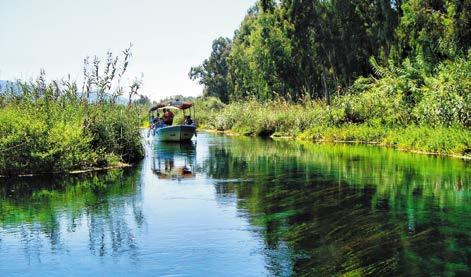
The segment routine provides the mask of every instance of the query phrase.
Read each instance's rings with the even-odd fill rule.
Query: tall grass
[[[43,71],[35,81],[20,81],[8,88],[3,88],[0,92],[0,175],[11,175],[59,172],[135,162],[143,157],[143,149],[141,143],[139,130],[140,122],[140,108],[132,105],[130,100],[129,105],[118,104],[117,99],[124,93],[124,89],[118,85],[115,76],[122,76],[126,70],[122,67],[118,70],[117,59],[108,54],[108,63],[101,71],[96,61],[93,75],[85,74],[84,90],[79,91],[77,84],[69,80],[47,82]],[[135,92],[137,84],[141,84],[137,81],[131,85],[130,95]],[[90,101],[90,92],[96,92],[96,99]],[[128,63],[126,55],[123,62]],[[86,63],[85,71],[89,70]]]
[[[469,155],[471,150],[471,129],[458,124],[450,126],[435,126],[413,123],[407,124],[404,120],[412,115],[391,108],[390,113],[386,110],[382,113],[373,114],[375,109],[382,110],[373,105],[369,110],[365,108],[362,112],[355,111],[355,116],[352,116],[353,112],[347,109],[352,109],[344,103],[352,100],[348,97],[334,100],[341,104],[328,106],[323,102],[310,102],[302,104],[293,104],[280,100],[263,103],[253,100],[225,105],[221,103],[214,105],[217,100],[213,98],[196,100],[197,118],[200,128],[222,131],[229,131],[245,135],[289,137],[320,142],[344,142],[373,143],[386,146],[399,148],[403,150],[453,155]],[[352,105],[360,105],[355,100]],[[384,99],[383,105],[389,99]],[[208,107],[208,102],[212,103]]]

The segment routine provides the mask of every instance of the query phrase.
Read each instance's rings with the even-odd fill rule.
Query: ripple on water
[[[344,145],[320,145],[239,137],[224,137],[201,133],[197,143],[146,145],[146,158],[139,167],[100,173],[55,178],[47,177],[0,180],[0,275],[140,275],[211,276],[232,275],[236,276],[341,275],[439,275],[468,274],[471,257],[471,163],[455,159],[408,154],[375,147]]]

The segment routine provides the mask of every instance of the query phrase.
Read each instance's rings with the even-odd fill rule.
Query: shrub
[[[448,154],[469,155],[471,150],[471,135],[470,131],[459,127],[453,127],[449,128],[441,127],[433,128],[422,126],[410,126],[405,129],[390,131],[387,137],[384,141],[384,144],[389,145],[393,145],[405,150],[423,151],[428,152],[444,154]]]
[[[8,103],[6,107],[0,108],[0,175],[9,175],[60,172],[93,167],[94,166],[105,166],[123,162],[135,162],[143,157],[143,148],[141,144],[139,130],[139,115],[136,109],[113,104],[90,104],[83,103],[55,101],[47,103],[42,101],[32,102],[24,99],[19,103]]]
[[[467,127],[471,127],[471,62],[468,60],[458,59],[458,61],[441,64],[437,75],[426,78],[425,84],[421,89],[423,97],[420,103],[414,108],[413,113],[419,123],[435,126],[449,126],[459,124]]]
[[[125,106],[109,105],[98,105],[91,108],[91,116],[86,120],[85,129],[86,134],[91,137],[90,141],[92,148],[100,157],[97,162],[100,165],[107,165],[110,158],[114,159],[114,156],[119,157],[119,160],[125,162],[134,162],[143,157],[143,148],[141,144],[140,135],[138,126],[140,126],[139,112],[135,110],[128,110]]]
[[[388,126],[407,125],[410,120],[410,113],[408,109],[409,105],[404,99],[404,95],[400,88],[402,83],[394,78],[385,78],[378,80],[364,78],[360,78],[353,86],[346,95],[334,99],[333,106],[344,109],[344,122],[349,123],[356,123],[379,124]]]
[[[221,131],[230,130],[248,135],[269,136],[297,136],[308,140],[373,142],[410,150],[419,150],[440,153],[467,153],[469,149],[471,118],[471,65],[469,57],[442,63],[434,73],[423,69],[419,61],[413,62],[407,59],[400,67],[381,68],[374,62],[376,74],[382,78],[360,77],[344,94],[333,97],[330,106],[321,100],[307,100],[302,103],[292,103],[279,98],[263,103],[251,97],[242,102],[231,102],[227,106],[214,99],[200,99],[199,121],[203,126]],[[447,131],[454,135],[451,139],[446,137]]]

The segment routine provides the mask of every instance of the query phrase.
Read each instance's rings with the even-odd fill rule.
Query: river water
[[[202,133],[198,136],[197,143],[146,145],[147,157],[139,166],[123,170],[114,170],[104,173],[75,176],[10,179],[0,179],[0,276],[72,276],[135,275],[158,276],[326,276],[351,275],[355,276],[442,275],[470,275],[471,267],[471,164],[462,160],[410,154],[367,146],[339,145],[320,145],[239,137],[228,137]]]

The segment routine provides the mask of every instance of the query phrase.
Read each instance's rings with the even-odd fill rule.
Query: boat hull
[[[190,141],[196,132],[196,127],[188,125],[177,125],[175,126],[168,126],[155,129],[153,139],[155,141],[164,141],[175,142]]]

